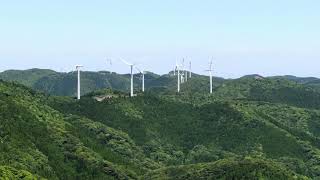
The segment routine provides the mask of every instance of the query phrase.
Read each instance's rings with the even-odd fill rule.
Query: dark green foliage
[[[250,155],[275,159],[291,158],[301,162],[301,167],[307,167],[307,170],[301,171],[303,175],[314,177],[318,176],[317,169],[320,163],[319,158],[319,152],[317,142],[317,137],[308,135],[304,125],[298,126],[293,124],[291,125],[286,122],[282,124],[282,121],[289,120],[294,121],[293,117],[300,119],[305,119],[307,124],[308,117],[317,117],[314,111],[308,111],[294,107],[248,101],[230,101],[224,101],[218,100],[213,97],[208,97],[207,103],[196,103],[199,99],[189,99],[184,96],[179,97],[175,96],[167,96],[159,97],[152,95],[146,95],[133,98],[113,98],[102,102],[98,102],[89,97],[85,97],[78,103],[72,101],[60,103],[57,99],[52,99],[51,105],[62,112],[67,113],[76,114],[87,117],[111,127],[119,129],[128,133],[138,145],[143,147],[144,153],[153,160],[168,165],[189,164],[203,162],[210,162],[229,157]],[[312,143],[311,147],[308,143]]]

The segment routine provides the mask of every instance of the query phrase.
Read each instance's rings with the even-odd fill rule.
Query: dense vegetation
[[[16,171],[19,173],[28,175],[27,171],[45,178],[54,179],[127,179],[136,179],[137,176],[145,171],[159,167],[160,165],[146,158],[141,149],[132,141],[128,135],[123,132],[107,127],[100,123],[88,119],[70,115],[68,116],[61,114],[50,107],[44,104],[46,98],[42,95],[24,87],[8,83],[0,82],[0,118],[1,122],[0,127],[0,164],[4,166],[3,175],[5,178],[9,172]]]
[[[112,89],[102,89],[86,94],[79,102],[71,97],[45,95],[18,84],[0,81],[0,177],[10,179],[18,178],[33,179],[39,178],[56,179],[310,179],[320,178],[320,114],[319,105],[320,91],[308,85],[282,77],[260,78],[249,76],[234,80],[226,80],[215,78],[215,94],[207,95],[206,77],[195,75],[193,79],[182,85],[183,90],[180,95],[175,93],[175,78],[168,75],[159,77],[153,75],[149,82],[153,89],[134,98],[127,97],[126,93]],[[96,101],[95,97],[111,96],[102,101]]]
[[[144,178],[152,180],[157,179],[187,180],[202,179],[267,179],[271,180],[278,179],[306,179],[306,177],[298,176],[292,172],[270,161],[258,159],[246,158],[238,160],[232,159],[226,159],[217,161],[213,163],[200,164],[174,167],[170,167],[162,169],[156,170],[144,176]]]

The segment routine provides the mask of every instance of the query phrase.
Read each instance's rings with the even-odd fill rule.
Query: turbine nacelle
[[[78,70],[83,67],[85,66],[82,65],[77,65],[75,66],[77,70]]]

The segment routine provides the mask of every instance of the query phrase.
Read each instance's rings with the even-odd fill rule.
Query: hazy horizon
[[[82,70],[89,71],[111,70],[120,73],[128,73],[130,69],[120,62],[114,62],[112,68],[106,64],[106,58],[114,58],[121,57],[129,61],[143,64],[147,70],[160,74],[165,74],[173,69],[176,61],[185,57],[193,63],[193,71],[200,74],[205,74],[204,70],[210,58],[214,57],[215,76],[227,78],[235,78],[250,74],[259,74],[263,76],[288,75],[303,77],[320,77],[320,33],[320,26],[317,22],[320,18],[320,13],[318,9],[320,2],[315,0],[256,1],[252,0],[236,1],[232,0],[226,1],[171,1],[167,0],[154,2],[144,0],[136,1],[103,1],[95,0],[88,2],[71,0],[66,2],[61,0],[46,2],[38,0],[29,1],[12,1],[2,2],[0,9],[0,20],[1,24],[0,33],[0,71],[11,69],[28,69],[33,68],[52,69],[58,71],[70,71],[74,69],[74,65],[81,64],[85,66]]]
[[[264,77],[268,77],[285,76],[295,76],[299,78],[317,78],[319,77],[311,76],[298,76],[291,74],[287,74],[269,75],[265,76],[261,74],[254,73],[252,74],[245,74],[241,76],[237,77],[226,77],[215,75],[213,75],[214,77],[228,79],[235,79],[240,78],[246,76],[255,75],[259,75]],[[29,69],[9,69],[2,71],[0,71],[0,73],[7,71],[11,71],[11,70],[15,71],[15,70],[19,71],[23,71],[35,69],[48,70],[52,70],[59,73],[67,73],[76,72],[76,68],[71,71],[66,71],[60,70],[62,71],[52,69],[42,68],[31,68]],[[92,70],[81,70],[81,72],[109,72],[111,71],[109,70],[96,70],[98,71]],[[118,74],[123,75],[130,75],[130,72],[125,72],[121,73],[121,72],[112,71],[110,72]],[[169,73],[173,71],[168,71],[167,73],[161,74],[156,73],[156,72],[149,71],[147,72],[154,73],[161,76]],[[192,72],[198,75],[202,75],[210,77],[209,76],[209,74],[204,73],[200,73]],[[140,71],[139,73],[137,69],[135,73],[134,71],[134,74],[140,74]]]

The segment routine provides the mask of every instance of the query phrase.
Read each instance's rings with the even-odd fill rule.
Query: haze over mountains
[[[28,70],[8,70],[0,73],[0,79],[17,82],[39,91],[53,95],[64,96],[76,96],[77,76],[76,72],[63,73],[45,69],[30,69]],[[114,72],[104,71],[95,72],[89,71],[83,71],[81,74],[81,82],[82,86],[81,93],[82,95],[101,89],[108,88],[124,92],[130,92],[130,74],[118,74]],[[175,76],[173,76],[173,72],[163,75],[158,75],[151,72],[146,72],[145,79],[146,89],[150,91],[159,92],[159,91],[168,93],[169,92],[173,93],[176,89],[177,84],[177,80]],[[193,74],[193,78],[191,78],[189,83],[182,85],[182,92],[207,93],[209,88],[208,81],[209,83],[209,77],[204,75]],[[283,79],[318,88],[320,85],[320,79],[312,77],[301,77],[291,76],[280,76],[266,77],[269,79]],[[135,74],[134,85],[135,91],[141,91],[141,74]],[[214,87],[218,87],[227,82],[232,81],[232,79],[227,79],[216,77],[213,81]],[[248,75],[241,78],[256,78],[261,75]]]

